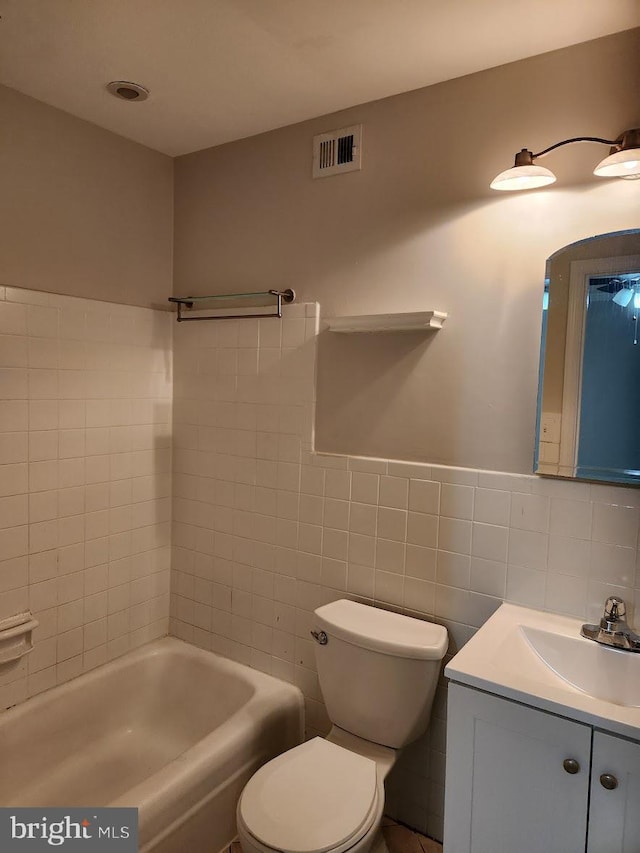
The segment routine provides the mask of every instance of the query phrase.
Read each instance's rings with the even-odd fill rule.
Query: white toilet
[[[435,689],[448,638],[444,627],[346,600],[339,600],[316,609],[313,634],[320,687],[333,726],[326,739],[316,738],[294,748],[265,764],[248,782],[237,805],[237,822],[243,853],[369,853],[381,843],[378,832],[384,808],[384,779],[396,760],[399,749],[419,737],[428,726]]]

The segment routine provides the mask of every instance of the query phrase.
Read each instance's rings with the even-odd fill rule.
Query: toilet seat
[[[315,738],[281,755],[264,765],[249,781],[243,792],[238,805],[238,821],[260,848],[288,853],[342,853],[357,843],[367,832],[375,821],[378,798],[377,787],[377,770],[375,762],[321,738]]]

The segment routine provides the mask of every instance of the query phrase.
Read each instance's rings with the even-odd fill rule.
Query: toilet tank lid
[[[328,635],[367,649],[399,657],[426,660],[442,660],[448,645],[448,634],[444,626],[344,599],[341,599],[315,609],[316,624]]]

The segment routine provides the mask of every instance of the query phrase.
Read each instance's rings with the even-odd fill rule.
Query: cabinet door
[[[460,685],[449,684],[444,841],[444,853],[584,853],[586,843],[591,731],[589,727]],[[578,772],[569,774],[563,765],[566,759],[577,761]]]
[[[595,731],[593,748],[591,794],[588,834],[588,853],[640,853],[640,744]]]

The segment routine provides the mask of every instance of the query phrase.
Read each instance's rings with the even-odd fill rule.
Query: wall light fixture
[[[640,179],[640,128],[635,128],[623,132],[616,140],[585,136],[567,139],[554,144],[535,154],[524,148],[515,155],[515,162],[513,167],[502,172],[496,176],[490,185],[492,189],[503,191],[525,190],[544,186],[556,182],[556,176],[547,168],[538,165],[533,162],[561,146],[578,142],[592,142],[611,146],[609,155],[599,162],[594,171],[595,175],[603,177],[618,177],[626,179]]]

